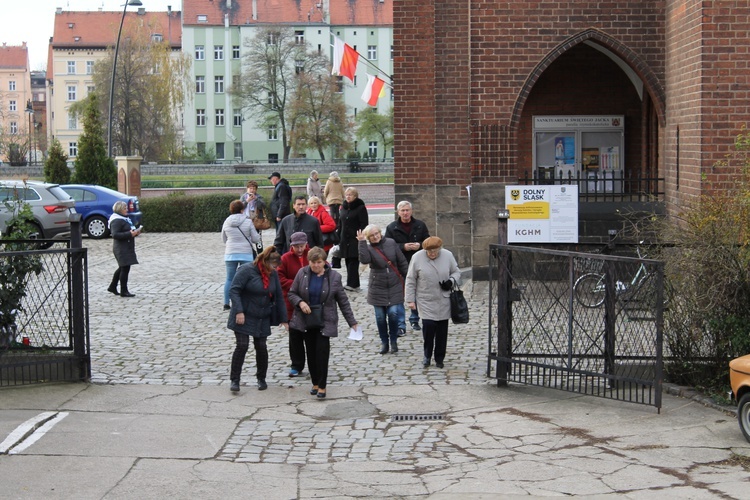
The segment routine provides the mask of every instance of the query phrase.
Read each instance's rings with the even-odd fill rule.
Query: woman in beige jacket
[[[339,212],[340,207],[344,199],[344,187],[337,171],[332,171],[325,185],[323,195],[324,203],[329,206],[330,214],[338,226],[340,217]]]

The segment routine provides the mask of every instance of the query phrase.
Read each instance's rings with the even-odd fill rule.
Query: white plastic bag
[[[355,341],[359,341],[363,339],[363,334],[362,327],[358,324],[356,329],[352,328],[350,330],[348,338]]]

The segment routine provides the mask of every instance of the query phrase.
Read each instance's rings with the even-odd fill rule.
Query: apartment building
[[[71,105],[85,98],[94,89],[93,72],[95,63],[105,58],[108,50],[116,44],[122,12],[98,11],[65,11],[58,7],[55,17],[53,36],[51,40],[47,71],[48,87],[48,98],[47,127],[51,138],[57,138],[70,158],[76,158],[78,150],[78,138],[83,131],[83,124],[69,112]],[[169,41],[173,51],[179,51],[181,46],[181,25],[180,12],[175,11],[157,12],[148,12],[142,7],[135,11],[126,11],[123,27],[123,34],[139,25],[148,29],[153,39]]]
[[[27,142],[29,135],[29,115],[26,110],[32,96],[31,91],[31,81],[29,65],[28,49],[25,42],[19,46],[3,44],[0,48],[0,137],[7,135],[19,136],[20,142]],[[7,152],[3,151],[2,160],[7,161]]]
[[[360,98],[367,83],[367,73],[376,74],[375,66],[383,71],[379,76],[389,84],[389,78],[382,75],[392,75],[393,13],[392,0],[361,0],[357,2],[346,0],[279,0],[271,3],[252,0],[228,0],[221,2],[206,0],[183,0],[183,51],[193,58],[191,74],[195,91],[194,99],[185,103],[184,125],[186,145],[195,147],[200,151],[214,151],[218,160],[235,161],[277,161],[283,158],[283,144],[278,130],[261,126],[234,103],[228,89],[241,75],[243,58],[248,50],[245,41],[254,37],[260,26],[280,24],[291,27],[300,43],[306,43],[309,48],[333,56],[332,40],[335,35],[359,52],[362,63],[358,64],[354,82],[342,78],[341,86],[348,112],[352,119],[369,105]],[[393,157],[393,150],[386,151],[375,137],[352,144],[352,150],[380,157]],[[384,98],[379,99],[377,106],[380,113],[387,113],[392,103],[392,92],[389,86]],[[317,152],[292,152],[298,157],[318,158]]]

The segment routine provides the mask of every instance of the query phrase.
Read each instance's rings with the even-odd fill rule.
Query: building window
[[[14,135],[18,133],[18,123],[14,121],[11,121],[9,124],[9,130],[11,135]]]
[[[224,93],[224,77],[222,76],[215,76],[214,87],[214,92],[217,93]]]
[[[196,93],[201,93],[199,94],[205,93],[205,76],[196,76]]]
[[[274,32],[269,32],[267,35],[267,45],[270,46],[276,45],[279,34]]]
[[[89,75],[93,74],[94,66],[94,61],[86,61],[86,74]]]
[[[278,135],[277,126],[275,125],[270,125],[268,129],[268,140],[270,140],[274,141],[278,140]]]
[[[302,60],[295,60],[295,70],[296,74],[299,74],[304,72],[304,61]]]
[[[216,158],[219,159],[224,159],[225,157],[225,143],[221,142],[222,143],[216,143]]]
[[[11,80],[8,82],[9,86],[9,91],[15,91],[16,89],[16,82],[13,80]]]
[[[205,155],[206,151],[206,144],[203,142],[199,142],[196,144],[196,148],[199,155]]]
[[[152,42],[157,43],[162,42],[163,40],[163,35],[158,33],[153,33],[151,39],[152,37]]]
[[[93,85],[88,85],[87,88],[87,95],[93,94],[95,90],[95,86]]]
[[[218,126],[224,126],[225,122],[225,113],[224,109],[216,109],[215,112],[215,125]]]
[[[378,145],[377,141],[370,141],[368,145],[368,156],[371,158],[377,158],[378,146]]]
[[[268,163],[278,163],[279,158],[277,153],[269,153],[268,156]]]
[[[240,57],[240,46],[238,45],[233,45],[232,50],[232,59],[239,59]]]
[[[67,101],[76,101],[77,97],[77,87],[74,85],[68,85],[67,88]]]
[[[76,62],[74,61],[67,61],[67,74],[71,74],[71,75],[76,73]]]
[[[68,117],[68,129],[73,130],[77,129],[77,120],[75,115],[69,112]]]
[[[336,79],[337,93],[343,93],[344,89],[344,85],[343,76],[337,76]]]
[[[204,45],[196,45],[195,48],[195,59],[198,60],[204,60],[205,58],[205,50]]]
[[[390,48],[390,59],[393,60],[394,54],[393,45],[391,45]]]
[[[234,143],[234,158],[238,159],[242,159],[243,157],[243,151],[242,144],[240,143]]]
[[[13,112],[17,111],[17,101],[15,100],[9,100],[9,111]]]
[[[207,15],[197,15],[197,22],[200,23],[207,23]]]
[[[295,44],[300,45],[304,45],[305,43],[304,31],[302,30],[296,30],[295,33]]]
[[[224,58],[224,52],[223,45],[215,45],[214,48],[214,59],[217,60],[223,60]]]
[[[233,125],[236,127],[242,126],[243,119],[242,116],[242,112],[239,110],[234,110],[233,115]]]
[[[196,125],[199,126],[205,126],[206,124],[206,116],[205,109],[196,109]]]
[[[232,85],[234,89],[240,89],[240,75],[233,75],[232,78]]]
[[[377,59],[377,49],[375,45],[368,45],[367,54],[368,61],[369,60],[373,60]]]
[[[78,151],[77,146],[77,142],[70,142],[69,145],[68,156],[71,157],[76,157]]]

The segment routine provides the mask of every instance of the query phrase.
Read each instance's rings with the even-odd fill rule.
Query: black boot
[[[389,345],[387,342],[383,342],[381,346],[380,354],[385,354],[389,352]]]
[[[391,342],[391,352],[394,353],[394,354],[398,352],[398,348],[397,341],[393,340]]]

